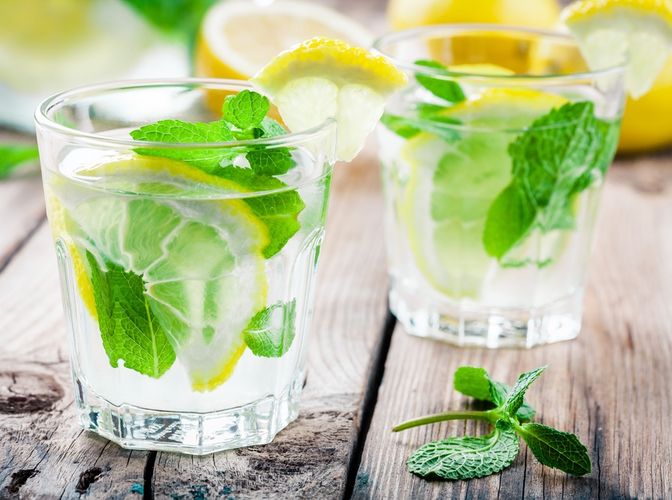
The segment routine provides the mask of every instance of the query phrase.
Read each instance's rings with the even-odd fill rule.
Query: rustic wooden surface
[[[74,415],[64,322],[59,297],[55,258],[47,227],[39,178],[33,175],[0,182],[0,498],[275,498],[550,498],[672,498],[672,328],[672,153],[619,161],[608,174],[586,302],[584,330],[577,341],[527,351],[460,349],[406,335],[387,314],[381,195],[376,161],[371,149],[350,166],[338,170],[333,185],[326,242],[322,257],[310,350],[308,378],[299,419],[280,434],[272,444],[197,458],[167,453],[128,451],[79,428]],[[483,365],[497,378],[513,381],[517,372],[548,363],[551,367],[529,393],[544,422],[578,434],[591,450],[594,467],[591,476],[578,479],[540,467],[526,451],[502,475],[466,482],[426,482],[406,473],[404,462],[413,449],[430,439],[481,428],[473,424],[448,423],[392,434],[389,428],[407,418],[467,404],[451,390],[451,373],[461,364]],[[338,5],[377,31],[383,29],[382,2],[349,1]]]

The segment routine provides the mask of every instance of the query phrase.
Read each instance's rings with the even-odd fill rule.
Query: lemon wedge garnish
[[[651,87],[672,52],[672,3],[668,0],[582,0],[567,7],[562,14],[562,20],[575,37],[590,68],[596,70],[608,68],[626,62],[626,87],[630,95],[635,99],[645,94]]]
[[[366,138],[373,129],[383,113],[387,95],[407,84],[407,77],[384,57],[372,54],[363,48],[354,47],[343,41],[317,37],[302,43],[287,51],[280,54],[261,70],[251,81],[270,96],[285,123],[293,131],[302,131],[319,125],[329,118],[335,118],[338,125],[337,156],[339,160],[350,161],[362,148]]]

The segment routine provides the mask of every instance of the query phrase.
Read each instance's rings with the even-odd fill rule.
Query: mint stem
[[[392,428],[393,432],[397,432],[419,426],[450,420],[483,420],[494,424],[498,417],[490,410],[486,411],[453,411],[437,414],[424,416],[419,418],[407,421]]]

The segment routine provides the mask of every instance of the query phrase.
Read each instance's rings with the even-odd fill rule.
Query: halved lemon
[[[636,99],[645,94],[651,87],[672,52],[672,3],[668,0],[583,0],[566,7],[562,14],[563,21],[575,37],[588,64],[594,70],[614,66],[626,61],[626,86],[631,96]]]
[[[228,0],[217,4],[208,11],[204,19],[197,44],[196,57],[196,73],[200,76],[210,77],[247,79],[254,75],[280,52],[311,37],[320,36],[342,39],[354,44],[367,46],[373,38],[368,31],[356,22],[332,9],[311,2],[292,0],[279,0],[266,5],[252,1]]]
[[[338,125],[337,156],[339,160],[350,161],[362,148],[366,138],[373,129],[383,113],[387,96],[407,83],[407,77],[384,57],[372,54],[363,48],[354,47],[340,40],[317,37],[300,44],[288,51],[281,53],[260,71],[252,80],[253,84],[270,95],[285,123],[293,131],[305,130],[319,125],[329,118],[335,118]]]

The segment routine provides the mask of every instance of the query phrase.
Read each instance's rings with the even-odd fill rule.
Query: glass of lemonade
[[[85,87],[55,95],[44,102],[35,114],[49,220],[54,236],[70,339],[76,403],[83,426],[128,448],[169,450],[196,454],[266,443],[297,416],[297,404],[304,380],[307,337],[312,310],[314,278],[322,239],[335,149],[336,123],[331,119],[312,129],[274,137],[202,144],[133,141],[128,132],[150,122],[166,119],[208,123],[221,117],[216,103],[251,87],[238,81],[185,79],[181,80],[123,82]],[[280,175],[261,175],[246,168],[247,154],[269,155],[282,149],[293,166]],[[230,165],[215,175],[202,168],[213,158],[226,158]],[[187,150],[191,164],[173,158],[184,158]]]
[[[458,345],[526,347],[575,338],[580,330],[584,286],[601,187],[616,147],[624,98],[624,74],[622,65],[589,72],[574,40],[563,34],[485,25],[445,25],[394,33],[381,37],[374,46],[409,74],[409,85],[391,100],[378,132],[386,205],[386,230],[390,279],[390,309],[411,334],[444,340]]]

